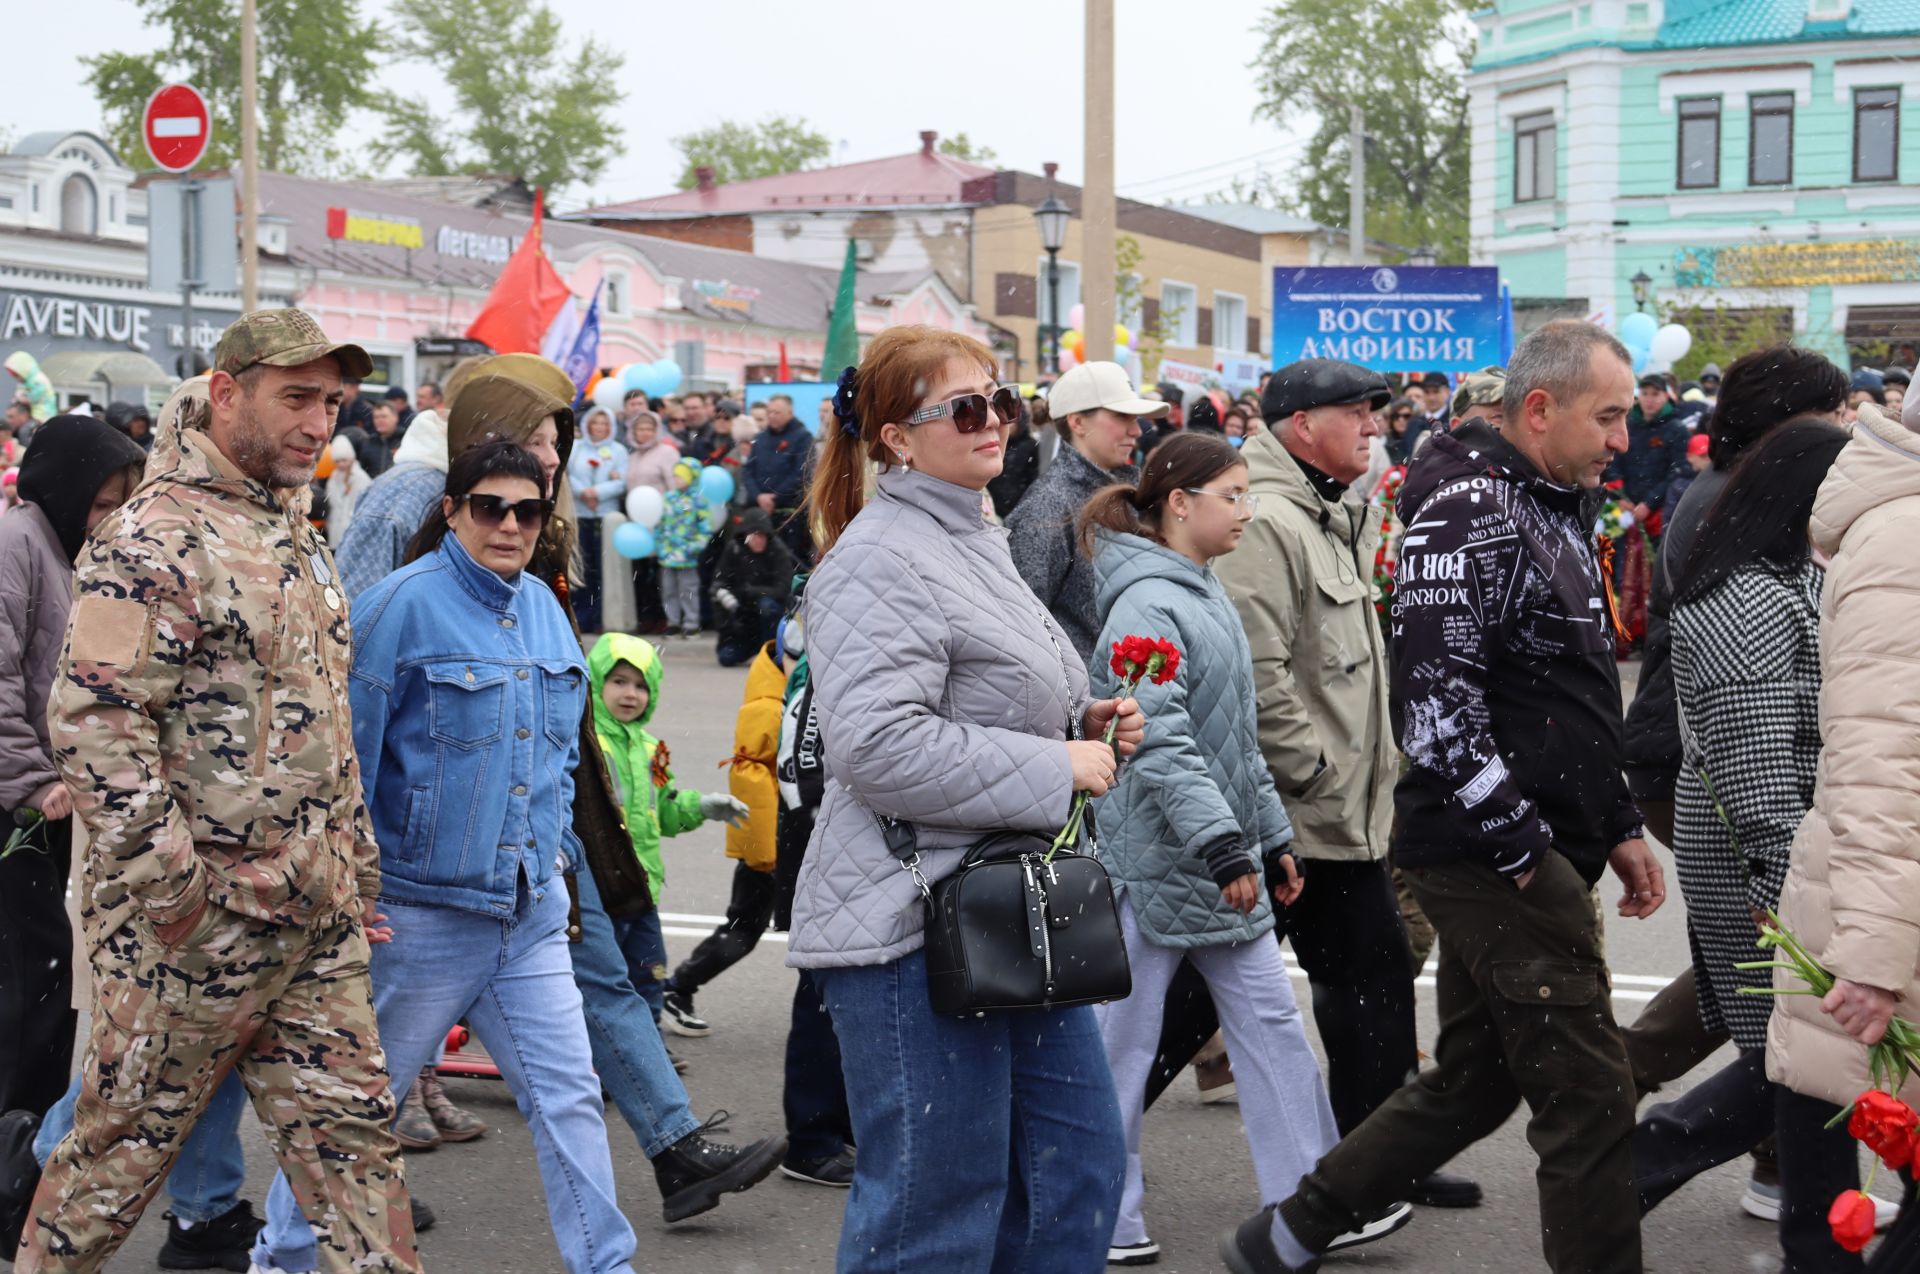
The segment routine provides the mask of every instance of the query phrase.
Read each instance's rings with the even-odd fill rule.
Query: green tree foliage
[[[1262,99],[1256,113],[1286,130],[1313,130],[1293,180],[1292,209],[1326,225],[1347,225],[1349,190],[1349,103],[1358,103],[1367,117],[1367,235],[1411,247],[1433,245],[1441,262],[1464,262],[1468,255],[1469,137],[1465,75],[1474,47],[1473,29],[1457,0],[1279,0],[1260,22],[1262,47],[1253,65]]]
[[[941,153],[962,161],[988,165],[997,162],[997,152],[991,147],[974,143],[966,132],[962,131],[940,139],[937,144],[937,150]]]
[[[397,0],[395,51],[425,68],[422,73],[451,90],[457,109],[453,115],[437,115],[425,96],[384,92],[376,101],[387,125],[373,152],[382,160],[400,157],[415,175],[442,176],[465,172],[507,173],[551,190],[599,177],[615,152],[622,135],[613,113],[625,96],[617,84],[625,57],[590,37],[571,53],[563,47],[561,21],[541,0]]]
[[[804,170],[816,166],[832,153],[829,139],[798,116],[775,115],[752,125],[729,121],[672,139],[672,144],[681,151],[685,163],[677,182],[678,189],[691,189],[697,184],[696,169],[702,166],[711,167],[717,184]]]
[[[273,0],[258,7],[259,154],[262,167],[280,171],[321,171],[337,167],[343,159],[334,142],[339,121],[364,102],[373,69],[368,50],[377,44],[372,28],[360,20],[357,0]],[[163,30],[168,38],[158,53],[110,52],[80,59],[104,115],[108,139],[128,164],[141,168],[150,163],[141,134],[141,114],[150,95],[163,83],[185,81],[206,95],[212,116],[212,136],[205,167],[237,165],[240,146],[240,0],[135,0],[146,25]]]

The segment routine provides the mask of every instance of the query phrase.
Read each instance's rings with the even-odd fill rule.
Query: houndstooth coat
[[[1820,741],[1817,713],[1820,675],[1818,632],[1823,570],[1809,559],[1788,570],[1757,562],[1742,567],[1706,596],[1677,605],[1672,612],[1672,663],[1680,711],[1684,758],[1676,790],[1674,847],[1705,1026],[1727,1030],[1741,1050],[1763,1049],[1771,998],[1737,995],[1738,988],[1772,986],[1768,970],[1736,971],[1735,963],[1763,959],[1751,910],[1777,907],[1796,830],[1812,804]]]

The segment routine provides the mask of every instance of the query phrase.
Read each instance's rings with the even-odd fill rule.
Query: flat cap
[[[222,333],[214,352],[213,369],[235,376],[253,366],[297,367],[330,356],[336,359],[344,379],[357,380],[373,372],[372,359],[358,344],[329,342],[319,325],[309,314],[295,308],[253,310],[239,317]]]
[[[1262,419],[1270,425],[1289,418],[1296,412],[1324,406],[1367,402],[1374,410],[1385,406],[1392,396],[1385,379],[1377,373],[1355,364],[1338,360],[1317,358],[1298,361],[1275,371],[1268,380],[1259,400]]]

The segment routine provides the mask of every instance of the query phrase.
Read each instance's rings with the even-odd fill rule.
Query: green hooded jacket
[[[676,836],[705,822],[699,808],[700,792],[677,790],[664,760],[656,772],[655,757],[663,745],[644,728],[659,709],[664,669],[656,649],[647,640],[622,633],[607,633],[600,637],[588,655],[594,725],[624,810],[627,829],[647,876],[655,906],[661,905],[664,871],[660,848],[661,836]],[[620,723],[605,706],[602,690],[614,666],[622,661],[638,668],[648,685],[649,699],[646,710],[634,722]]]

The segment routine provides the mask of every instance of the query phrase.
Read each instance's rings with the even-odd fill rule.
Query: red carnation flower
[[[1162,656],[1164,660],[1157,671],[1151,672],[1151,679],[1154,684],[1163,684],[1172,679],[1177,671],[1181,658],[1180,651],[1170,642],[1164,639],[1157,639],[1153,642],[1154,652]]]

